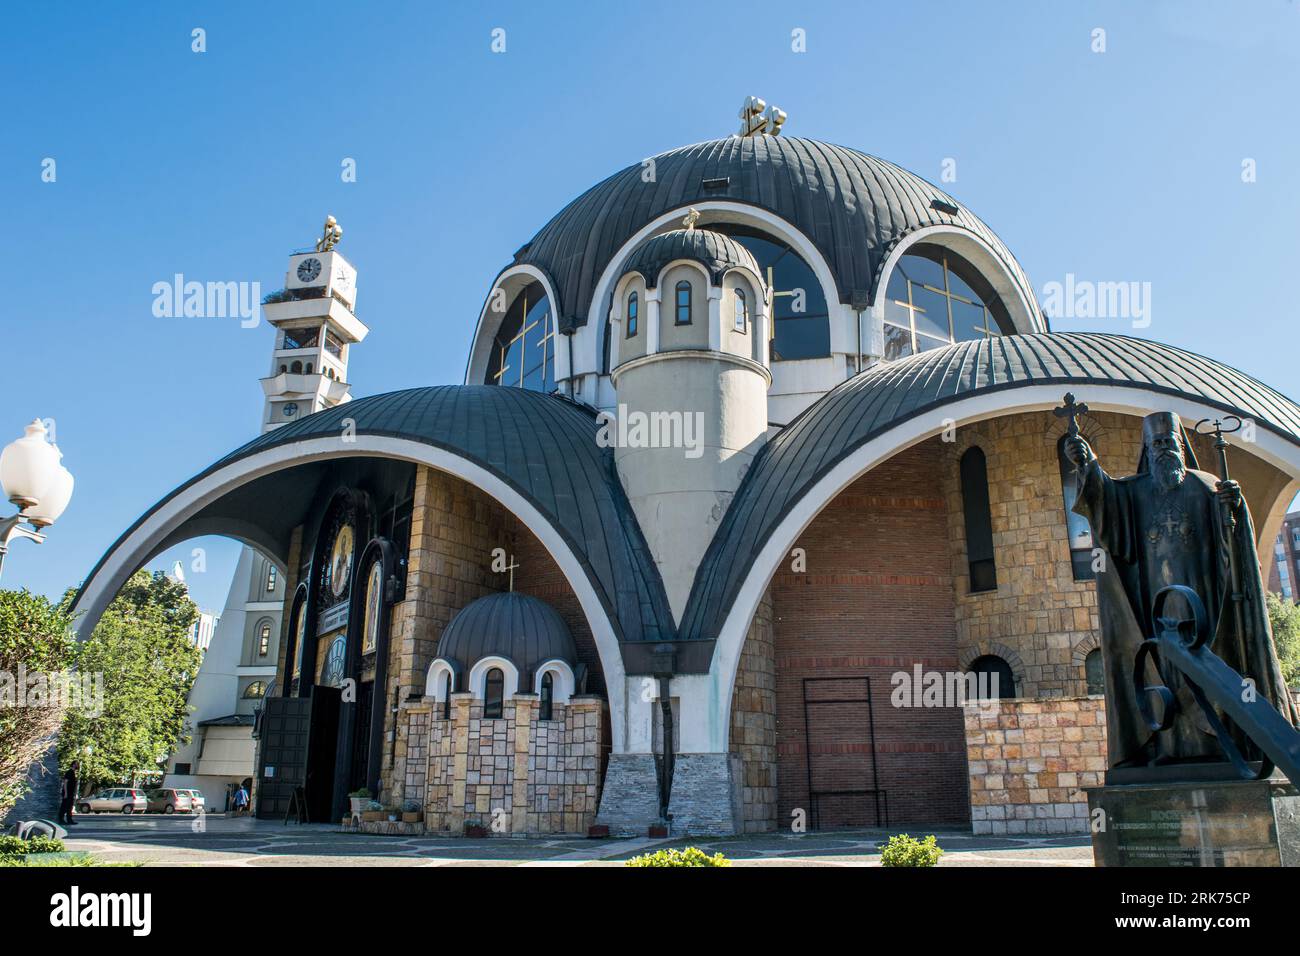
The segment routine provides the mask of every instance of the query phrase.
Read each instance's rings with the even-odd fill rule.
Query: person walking
[[[73,811],[78,792],[79,761],[74,760],[71,764],[63,777],[61,787],[61,799],[58,820],[59,824],[67,826],[78,825],[72,818]]]
[[[246,813],[249,800],[249,795],[242,782],[235,794],[234,799],[235,815],[242,815]]]

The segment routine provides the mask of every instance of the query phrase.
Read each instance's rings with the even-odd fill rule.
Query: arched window
[[[303,367],[301,361],[294,361],[291,365],[290,371],[294,374],[301,374]]]
[[[550,393],[556,386],[554,371],[557,331],[556,318],[541,282],[532,282],[517,294],[502,317],[493,342],[484,384],[519,387]],[[490,310],[489,315],[494,317],[501,314]]]
[[[263,622],[260,627],[259,632],[258,655],[264,657],[268,655],[272,629],[270,622]]]
[[[451,705],[450,698],[452,690],[452,676],[449,670],[443,677],[442,719],[446,720],[450,719],[451,711]]]
[[[540,688],[539,720],[553,720],[554,678],[553,673],[548,671],[543,675]]]
[[[734,331],[741,333],[747,333],[748,316],[746,296],[743,289],[737,288],[735,292],[734,315]]]
[[[260,680],[256,680],[249,684],[245,689],[242,695],[242,699],[249,699],[253,700],[260,699],[265,695],[266,689],[266,683]]]
[[[305,366],[305,374],[312,374],[313,370],[313,364],[309,361]]]
[[[1084,665],[1087,693],[1091,695],[1103,695],[1105,691],[1105,684],[1102,655],[1099,649],[1093,649],[1085,656]]]
[[[1065,453],[1065,443],[1068,435],[1062,435],[1057,444],[1057,454],[1062,486],[1063,505],[1074,580],[1079,581],[1095,579],[1093,568],[1093,539],[1088,519],[1072,510],[1078,495],[1078,476],[1074,465]]]
[[[266,580],[266,592],[272,592],[276,589],[277,579],[277,568],[273,565],[269,565]]]
[[[1011,328],[1009,315],[988,280],[964,259],[941,247],[919,242],[899,259],[889,277],[884,317],[885,359],[894,359],[961,341],[993,337]]]
[[[629,338],[637,336],[638,316],[638,305],[639,301],[637,292],[632,290],[627,297],[626,318],[626,336]]]
[[[504,673],[500,668],[494,667],[487,671],[485,676],[483,717],[487,719],[501,718],[503,711],[504,685]]]
[[[1006,699],[1016,698],[1016,694],[1013,674],[1009,664],[1001,657],[994,655],[982,655],[971,662],[968,672],[976,676],[976,693],[979,700]]]
[[[278,369],[279,373],[287,373],[287,366],[284,364],[280,364]]]
[[[962,493],[969,575],[969,589],[971,593],[995,590],[997,585],[985,454],[978,446],[973,446],[962,455],[960,462],[960,480]]]
[[[682,280],[677,283],[675,289],[675,325],[687,325],[691,323],[692,287],[690,281]]]

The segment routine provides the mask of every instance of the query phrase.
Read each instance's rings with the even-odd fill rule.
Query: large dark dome
[[[643,227],[665,213],[697,203],[722,200],[761,208],[791,223],[818,248],[833,274],[841,303],[871,301],[890,248],[906,235],[925,226],[946,225],[967,230],[994,250],[1031,303],[1032,287],[1007,248],[988,226],[944,191],[894,164],[849,148],[807,139],[764,135],[728,138],[679,148],[653,157],[653,181],[644,181],[649,162],[633,164],[586,191],[562,210],[516,254],[516,264],[533,265],[548,275],[555,287],[560,328],[567,330],[586,324],[588,307],[600,276],[618,250]]]
[[[522,677],[531,674],[539,664],[558,658],[575,668],[578,660],[575,643],[567,626],[554,608],[539,599],[516,592],[503,592],[489,595],[472,602],[458,612],[444,630],[437,647],[437,656],[461,667],[466,673],[479,661],[488,656],[503,657],[513,662]]]

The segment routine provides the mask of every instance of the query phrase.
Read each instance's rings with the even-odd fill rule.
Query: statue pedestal
[[[1300,793],[1284,778],[1275,777],[1261,781],[1227,780],[1116,782],[1112,771],[1105,786],[1087,789],[1096,866],[1206,867],[1243,866],[1300,866]]]

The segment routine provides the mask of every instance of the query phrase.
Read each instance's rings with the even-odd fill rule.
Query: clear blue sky
[[[998,230],[1038,287],[1065,277],[1152,282],[1152,325],[1138,333],[1209,354],[1295,395],[1294,296],[1300,211],[1300,129],[1294,109],[1300,82],[1300,5],[1282,0],[1227,3],[692,3],[481,3],[454,9],[442,4],[76,3],[10,5],[0,37],[0,255],[6,266],[0,320],[5,361],[0,444],[35,416],[52,417],[78,490],[44,546],[15,545],[1,583],[54,595],[81,580],[112,541],[160,496],[257,432],[272,332],[226,319],[154,318],[151,286],[172,277],[281,285],[288,252],[312,242],[328,212],[346,228],[342,248],[360,271],[358,310],[373,332],[352,354],[354,395],[460,380],[473,326],[492,277],[557,209],[596,180],[658,151],[731,133],[742,96],[756,93],[788,111],[787,132],[863,148],[938,182],[944,158],[957,160],[957,182],[945,186]],[[236,551],[228,543],[209,544],[208,573],[190,578],[200,604],[221,607]],[[1056,329],[1132,330],[1113,321],[1056,322]],[[207,30],[207,53],[191,53],[192,28]],[[340,182],[343,158],[357,160],[358,182]],[[492,54],[490,32],[506,29],[507,53]],[[1241,182],[1242,159],[1256,160],[1258,182]],[[791,52],[793,28],[806,30],[807,53]],[[57,182],[40,181],[45,157],[57,160]],[[1106,29],[1106,53],[1091,52],[1095,27]]]

